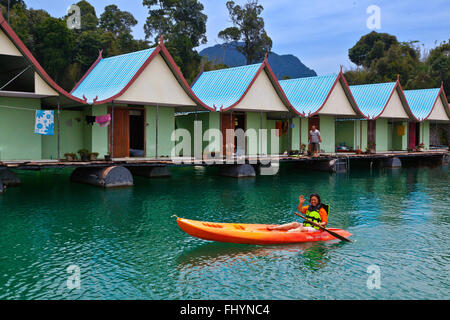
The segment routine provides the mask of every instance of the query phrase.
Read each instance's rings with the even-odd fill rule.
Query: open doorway
[[[143,110],[129,110],[129,134],[130,144],[129,157],[145,157],[145,119]]]

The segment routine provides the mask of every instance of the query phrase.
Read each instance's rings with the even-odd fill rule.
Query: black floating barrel
[[[21,181],[15,173],[5,168],[0,168],[0,180],[2,181],[3,185],[10,187],[13,186],[19,186],[21,183]]]
[[[75,169],[72,174],[70,180],[73,182],[83,183],[106,188],[120,187],[124,187],[133,186],[133,177],[131,173],[127,168],[120,166],[112,166],[110,167],[80,167]]]

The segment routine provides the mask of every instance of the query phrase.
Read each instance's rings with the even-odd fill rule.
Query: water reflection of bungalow
[[[413,115],[404,94],[398,79],[397,82],[350,86],[351,91],[361,111],[368,120],[363,122],[357,140],[362,149],[368,146],[369,148],[374,149],[378,152],[395,151],[407,150],[408,133],[407,132],[409,122],[415,123],[420,121]]]
[[[294,128],[300,144],[308,144],[308,134],[310,129],[314,125],[320,130],[323,141],[321,148],[328,153],[334,153],[336,144],[340,145],[344,142],[349,148],[355,148],[356,143],[354,132],[359,130],[359,123],[353,119],[359,119],[363,117],[356,103],[353,98],[342,71],[338,74],[286,80],[279,81],[289,101],[298,112],[308,118],[298,118],[294,119],[294,123],[298,129]],[[292,147],[299,149],[298,144]]]
[[[61,129],[59,133],[66,141],[58,143],[56,133],[59,129],[55,127],[55,136],[38,135],[34,133],[35,125],[36,110],[46,109],[54,111],[54,117],[64,120],[69,114],[61,108],[84,105],[84,101],[73,96],[57,85],[48,75],[8,24],[0,11],[0,160],[25,160],[56,159],[60,153],[72,151],[71,143],[79,138],[70,130]]]
[[[175,127],[175,112],[187,112],[199,109],[204,110],[212,110],[197,99],[164,45],[161,37],[159,45],[154,48],[108,58],[102,58],[101,53],[98,59],[87,73],[71,92],[76,97],[86,99],[88,103],[93,105],[89,111],[89,115],[96,116],[111,114],[112,118],[111,124],[108,128],[94,127],[90,133],[90,149],[105,153],[110,152],[114,158],[139,157],[170,157],[174,144],[171,137]]]
[[[445,144],[445,136],[441,137],[448,129],[448,124],[450,121],[450,111],[445,93],[442,85],[440,88],[416,90],[405,90],[404,93],[411,109],[416,118],[420,120],[420,123],[410,123],[409,128],[408,147],[412,149],[416,147],[419,143],[424,143],[425,149],[429,149],[430,145],[430,131],[433,130],[437,138],[434,144],[437,145],[441,145]]]
[[[244,150],[238,150],[235,145],[235,153],[251,155],[271,153],[270,146],[270,135],[268,131],[267,147],[262,145],[264,140],[259,133],[259,129],[281,129],[281,135],[286,137],[280,141],[280,148],[282,152],[288,150],[290,118],[297,113],[292,109],[268,63],[266,58],[263,63],[212,71],[204,72],[200,74],[192,87],[193,92],[208,106],[220,110],[220,114],[216,113],[204,114],[199,120],[209,120],[207,128],[221,129],[223,137],[226,137],[226,130],[229,129],[249,131],[249,129],[254,129],[256,133],[255,143],[251,144],[252,139],[247,139]],[[177,124],[182,122],[181,117]],[[225,142],[223,153],[225,153]]]

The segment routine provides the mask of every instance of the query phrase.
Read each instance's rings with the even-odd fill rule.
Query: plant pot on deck
[[[79,149],[78,153],[80,156],[81,161],[84,162],[88,162],[90,158],[90,152],[88,150],[84,149],[80,150]]]
[[[64,156],[66,157],[66,161],[73,162],[71,161],[76,161],[77,159],[77,157],[75,153],[66,153]]]
[[[95,152],[96,153],[91,153],[89,157],[90,161],[96,161],[99,154]]]

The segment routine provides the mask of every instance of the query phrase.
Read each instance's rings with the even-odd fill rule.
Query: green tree
[[[194,47],[207,43],[206,32],[206,26],[207,16],[203,13],[204,7],[198,0],[143,0],[143,5],[148,7],[149,11],[149,15],[144,26],[144,30],[147,38],[153,37],[155,44],[158,40],[160,35],[164,35],[169,41],[173,38],[183,35],[188,38]]]
[[[399,75],[402,85],[405,85],[409,78],[414,75],[420,64],[420,54],[414,46],[414,42],[403,42],[396,45],[392,45],[381,58],[374,58],[371,65],[371,70],[377,75],[380,82],[395,81]]]
[[[207,42],[206,33],[206,26],[207,16],[203,13],[204,7],[198,0],[143,0],[143,4],[148,7],[149,12],[144,29],[146,35],[146,39],[153,38],[154,43],[158,42],[160,35],[164,35],[166,40],[165,44],[175,61],[179,66],[183,74],[188,81],[192,81],[200,70],[201,57],[194,48]]]
[[[382,58],[392,45],[398,45],[399,43],[396,37],[385,33],[378,33],[372,30],[372,32],[362,37],[353,47],[349,49],[349,59],[358,66],[362,66],[368,68],[370,67],[372,63],[378,59]]]
[[[444,85],[444,89],[450,101],[450,38],[448,42],[444,42],[440,45],[432,50],[430,54],[425,63],[429,68],[430,76],[434,79],[434,84],[436,87],[440,85],[443,80]]]
[[[43,20],[39,25],[35,26],[36,30],[36,39],[35,37],[36,45],[35,49],[36,51],[36,58],[42,63],[44,67],[55,80],[59,80],[61,71],[65,69],[72,61],[74,42],[74,34],[68,29],[65,20],[50,17]]]
[[[7,14],[8,6],[9,4],[9,8],[11,9],[17,4],[26,9],[26,5],[24,1],[22,0],[10,0],[8,4],[8,0],[0,0],[0,7],[2,10],[4,16],[7,20]]]
[[[81,19],[81,32],[86,31],[93,31],[97,30],[97,28],[99,21],[94,7],[88,2],[84,0],[77,2],[76,5],[81,8],[80,9]]]
[[[106,6],[104,11],[100,17],[99,27],[105,31],[108,31],[118,36],[121,34],[131,34],[131,28],[135,26],[138,22],[137,21],[132,14],[126,11],[122,11],[115,5]]]
[[[264,28],[264,20],[261,16],[263,10],[264,10],[263,6],[258,3],[258,0],[248,0],[244,6],[236,5],[234,1],[228,1],[226,4],[233,26],[220,31],[218,35],[220,39],[227,43],[235,46],[237,50],[243,54],[246,58],[246,63],[249,64],[258,62],[267,54],[272,50],[272,40],[267,34]]]
[[[102,43],[100,34],[96,31],[85,31],[76,37],[75,45],[74,50],[74,60],[79,63],[81,67],[83,72],[88,70],[89,68],[98,56],[99,52],[102,48]]]

